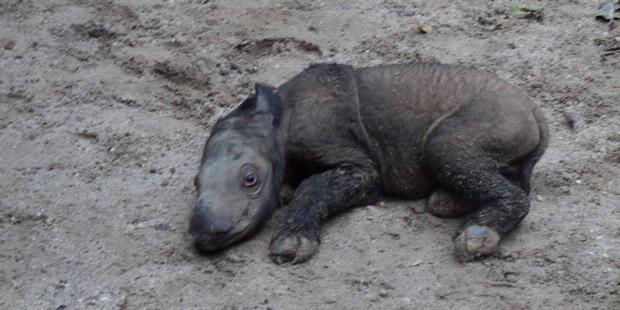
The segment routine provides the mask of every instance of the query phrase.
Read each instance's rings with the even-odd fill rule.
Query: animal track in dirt
[[[111,39],[115,38],[119,33],[110,25],[95,22],[91,20],[85,23],[77,24],[72,24],[71,27],[75,32],[84,36],[92,38],[105,39]]]
[[[95,9],[97,15],[106,19],[107,19],[116,24],[120,23],[131,28],[136,27],[139,23],[139,16],[135,12],[125,5],[117,4],[109,0],[104,1],[93,1],[92,7]]]
[[[44,214],[39,213],[31,214],[18,211],[14,213],[8,212],[10,213],[5,213],[3,217],[0,217],[0,223],[6,222],[14,225],[26,223],[48,223],[48,216]]]
[[[196,63],[186,62],[176,62],[168,60],[155,63],[152,68],[152,72],[176,84],[185,84],[197,89],[203,89],[208,87],[210,80],[209,75],[206,70],[200,66],[196,66]]]
[[[129,73],[133,74],[137,76],[142,76],[144,73],[144,68],[148,66],[148,62],[144,56],[139,55],[135,56],[121,57],[119,59],[121,69]]]
[[[610,37],[606,38],[602,38],[594,39],[593,41],[594,45],[599,47],[603,49],[605,51],[613,51],[620,50],[620,38],[616,37]]]
[[[243,41],[235,46],[235,50],[258,56],[263,56],[280,54],[294,50],[300,51],[318,56],[321,56],[323,53],[319,46],[313,43],[291,37],[278,37],[276,38],[267,38],[256,40]]]
[[[416,40],[407,35],[402,33],[398,33],[387,37],[373,37],[362,41],[355,47],[354,51],[368,61],[379,58],[384,59],[389,62],[439,62],[433,57],[426,57],[419,53],[414,47],[418,44]]]
[[[601,49],[601,62],[609,65],[616,68],[620,68],[620,36],[599,39],[594,39],[593,44]]]

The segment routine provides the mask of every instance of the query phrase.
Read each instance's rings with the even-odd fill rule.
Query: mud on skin
[[[501,239],[518,225],[529,211],[529,192],[532,170],[548,145],[548,131],[542,113],[525,93],[490,74],[459,66],[420,63],[360,68],[337,64],[319,64],[311,66],[276,89],[257,84],[254,94],[216,124],[206,145],[200,170],[197,176],[198,199],[190,225],[199,248],[209,251],[222,249],[251,235],[265,223],[278,206],[281,185],[283,181],[295,188],[282,225],[272,239],[269,250],[274,261],[299,263],[308,260],[319,248],[321,222],[332,215],[348,209],[377,202],[381,194],[406,199],[419,199],[433,195],[428,207],[432,213],[444,216],[465,215],[463,228],[455,241],[455,254],[460,261],[468,261],[496,252]]]

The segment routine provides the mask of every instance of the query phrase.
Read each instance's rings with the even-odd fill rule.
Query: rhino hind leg
[[[457,258],[462,261],[469,261],[496,252],[501,238],[510,231],[516,227],[529,212],[529,199],[526,191],[502,174],[498,167],[500,166],[491,156],[473,146],[455,148],[455,144],[460,146],[469,145],[464,141],[456,141],[454,136],[448,134],[436,136],[427,141],[424,157],[424,164],[431,173],[435,175],[441,186],[461,197],[476,207],[476,211],[465,217],[463,229],[455,241],[455,246]]]
[[[476,206],[469,202],[459,195],[453,193],[441,187],[434,191],[427,201],[427,211],[432,214],[438,217],[449,218],[461,217],[472,213],[476,210]],[[534,157],[529,155],[518,163],[501,170],[501,174],[506,178],[529,194],[530,190],[530,180],[534,166],[540,157]]]

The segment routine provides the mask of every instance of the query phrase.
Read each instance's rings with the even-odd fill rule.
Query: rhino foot
[[[310,237],[313,234],[305,234],[302,232],[295,232],[297,233],[285,234],[279,234],[271,241],[269,249],[271,258],[276,264],[280,264],[288,262],[295,264],[303,262],[307,260],[318,251],[319,245],[320,243],[318,239]]]
[[[495,231],[489,227],[476,225],[472,225],[465,228],[461,234],[455,239],[456,256],[458,260],[462,262],[471,261],[479,257],[491,254],[497,251],[500,239],[500,235]]]
[[[472,213],[474,209],[471,204],[468,203],[456,196],[442,189],[438,189],[431,195],[427,202],[427,210],[432,214],[438,217],[450,218],[457,217]]]

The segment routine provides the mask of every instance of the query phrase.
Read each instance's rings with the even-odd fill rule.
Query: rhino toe
[[[284,236],[280,236],[273,239],[270,245],[270,256],[276,264],[280,264],[290,262],[294,264],[300,263],[306,261],[315,253],[316,253],[319,247],[319,243],[317,240],[313,240],[300,233]]]
[[[456,256],[458,260],[462,262],[471,261],[479,257],[491,254],[497,251],[500,238],[499,234],[489,227],[476,225],[472,225],[465,228],[461,234],[455,239]]]

